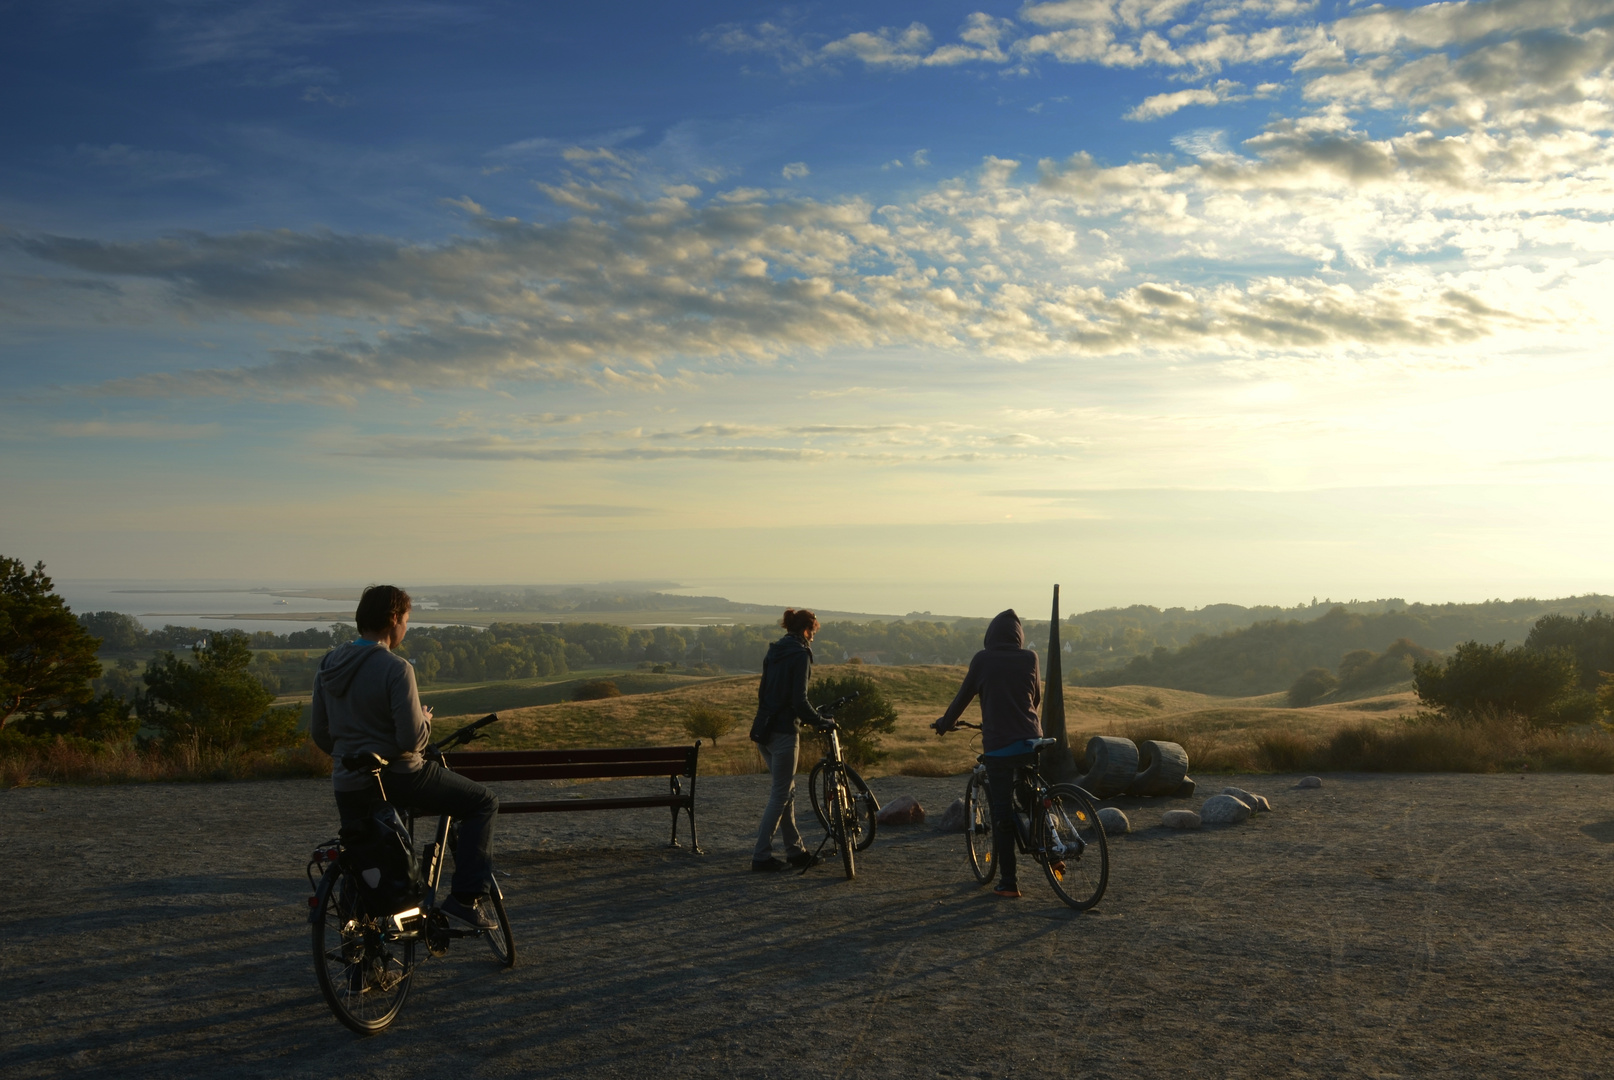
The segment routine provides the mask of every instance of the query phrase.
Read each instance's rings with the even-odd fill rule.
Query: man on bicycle
[[[368,837],[371,813],[377,800],[370,774],[346,770],[343,755],[375,753],[389,763],[383,773],[388,800],[419,815],[452,814],[459,826],[451,896],[439,906],[442,912],[478,929],[494,930],[498,924],[490,906],[483,904],[492,886],[491,840],[498,799],[488,788],[423,759],[422,752],[430,742],[431,711],[421,706],[412,665],[392,652],[406,635],[412,603],[408,593],[392,585],[373,585],[364,590],[355,615],[360,638],[332,650],[323,660],[313,686],[311,734],[317,746],[334,757],[332,775],[344,843],[356,843]]]
[[[984,648],[973,656],[963,683],[945,713],[932,725],[939,735],[952,730],[969,702],[979,694],[982,720],[982,743],[993,829],[994,856],[999,868],[999,885],[994,891],[998,896],[1018,898],[1016,826],[1013,813],[1012,792],[1016,769],[1036,762],[1032,741],[1043,736],[1037,712],[1041,696],[1038,654],[1024,646],[1023,623],[1012,608],[995,615],[984,635]]]

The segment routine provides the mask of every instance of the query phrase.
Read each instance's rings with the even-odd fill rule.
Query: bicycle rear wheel
[[[312,919],[312,946],[317,979],[325,1000],[339,1021],[358,1034],[367,1035],[382,1031],[393,1021],[407,997],[414,968],[415,941],[390,941],[379,920],[362,912],[358,882],[338,865],[327,871],[327,875],[337,875],[320,894]]]
[[[964,798],[965,836],[971,869],[978,883],[985,885],[992,881],[997,870],[993,855],[993,832],[988,794],[982,773],[973,773],[967,785]]]
[[[1064,903],[1077,910],[1086,910],[1096,905],[1106,890],[1108,873],[1107,842],[1094,805],[1081,788],[1074,785],[1062,784],[1050,788],[1034,818],[1033,844],[1052,888]]]
[[[490,893],[490,900],[497,919],[498,925],[495,930],[484,932],[494,956],[503,968],[513,967],[516,959],[516,953],[511,926],[497,881],[494,881]]]

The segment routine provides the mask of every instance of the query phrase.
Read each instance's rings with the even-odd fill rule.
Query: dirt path
[[[716,777],[700,781],[703,857],[663,849],[665,818],[653,811],[541,816],[503,820],[498,845],[522,961],[504,973],[474,944],[424,965],[403,1016],[387,1035],[360,1041],[338,1026],[317,994],[308,954],[302,858],[335,828],[325,781],[0,791],[0,851],[14,884],[0,931],[0,1021],[7,1077],[601,1077],[1281,1077],[1440,1076],[1600,1077],[1610,1075],[1614,937],[1606,900],[1614,874],[1614,780],[1603,776],[1330,777],[1322,791],[1291,791],[1292,778],[1251,778],[1244,785],[1271,796],[1276,812],[1239,827],[1181,835],[1152,827],[1114,843],[1110,891],[1097,914],[1073,914],[1028,873],[1026,899],[1000,902],[970,883],[959,838],[921,827],[882,832],[853,884],[828,865],[802,877],[749,874],[749,840],[765,777]],[[874,784],[882,798],[909,792],[938,812],[962,782],[895,777]],[[1134,821],[1153,826],[1160,809],[1143,808]]]

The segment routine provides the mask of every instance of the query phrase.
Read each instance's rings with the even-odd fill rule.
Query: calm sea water
[[[251,631],[266,630],[283,633],[323,624],[316,620],[252,619],[255,613],[294,612],[328,612],[341,615],[342,621],[351,622],[355,602],[277,596],[257,590],[270,587],[297,591],[313,587],[306,584],[218,582],[183,582],[127,580],[90,580],[68,581],[55,580],[56,591],[75,613],[113,610],[134,616],[145,628],[156,629],[168,624]]]

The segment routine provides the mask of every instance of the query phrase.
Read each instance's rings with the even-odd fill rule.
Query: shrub
[[[579,684],[572,693],[572,700],[577,701],[599,700],[622,696],[622,692],[612,680],[593,680]]]
[[[252,655],[247,634],[235,630],[220,632],[193,648],[194,663],[183,662],[170,652],[162,652],[149,663],[144,678],[148,689],[137,704],[141,722],[159,731],[162,743],[229,753],[240,749],[270,751],[297,744],[302,738],[297,729],[299,708],[270,709],[273,696],[249,671]]]
[[[875,764],[887,755],[879,749],[882,735],[895,731],[897,714],[876,682],[866,676],[852,675],[820,679],[811,685],[808,696],[810,703],[816,706],[829,703],[855,692],[859,697],[836,713],[843,758],[856,768]]]
[[[1567,648],[1557,647],[1543,651],[1468,641],[1458,646],[1454,656],[1443,665],[1432,662],[1418,663],[1414,670],[1414,683],[1421,702],[1459,720],[1506,714],[1518,716],[1537,726],[1555,727],[1590,719],[1597,707],[1593,697],[1580,689],[1580,673],[1574,656]]]
[[[1288,702],[1293,707],[1299,708],[1309,706],[1329,692],[1337,688],[1340,682],[1326,669],[1318,667],[1310,669],[1297,678],[1288,691]]]
[[[692,737],[698,739],[710,739],[715,747],[721,736],[730,732],[736,725],[736,719],[733,715],[709,705],[697,704],[688,709],[682,724],[685,731]]]

